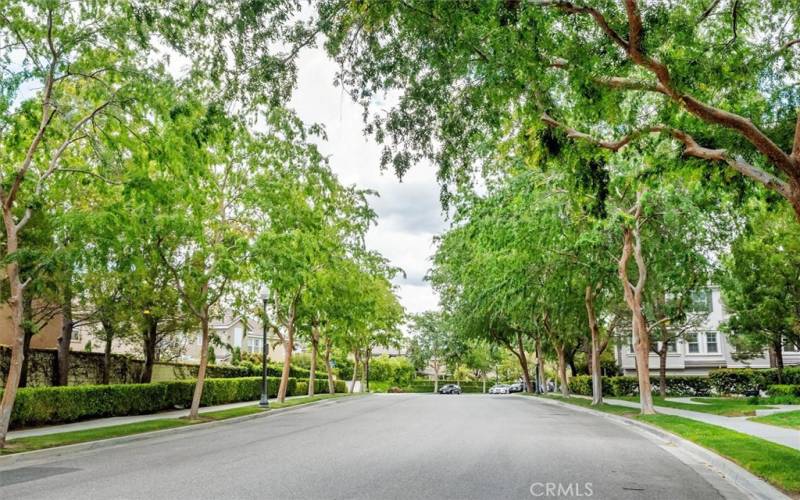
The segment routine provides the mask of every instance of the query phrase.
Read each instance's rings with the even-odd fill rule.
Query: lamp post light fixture
[[[262,288],[259,295],[262,301],[263,311],[262,309],[263,316],[262,325],[263,323],[262,336],[262,372],[261,395],[259,406],[262,408],[269,408],[268,396],[267,379],[268,363],[267,365],[268,355],[267,326],[267,305],[269,294],[266,288]]]

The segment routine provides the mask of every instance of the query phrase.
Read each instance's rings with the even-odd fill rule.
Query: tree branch
[[[720,2],[720,0],[713,0],[713,1],[709,7],[704,11],[700,17],[697,22],[697,24],[700,24],[708,18]]]
[[[635,293],[640,295],[643,291],[647,275],[647,269],[642,252],[641,237],[640,231],[641,227],[641,215],[642,205],[641,200],[643,195],[642,191],[637,192],[635,210],[634,214],[635,222],[633,232],[634,243],[633,248],[633,254],[638,270],[638,276],[637,283],[635,287]]]
[[[552,127],[564,130],[568,138],[583,140],[600,147],[616,152],[634,140],[651,133],[665,133],[684,144],[683,155],[711,161],[722,161],[738,172],[745,176],[762,184],[789,199],[792,194],[788,183],[773,175],[759,168],[748,163],[742,157],[731,157],[725,149],[713,149],[700,146],[692,136],[678,129],[661,125],[649,126],[635,131],[617,140],[604,140],[576,130],[554,119],[545,112],[540,117],[544,123]],[[798,121],[800,131],[800,115]],[[800,144],[796,139],[795,144]]]
[[[596,9],[589,7],[578,6],[569,1],[557,0],[541,0],[531,2],[535,5],[545,7],[551,7],[559,9],[570,15],[575,14],[586,14],[590,15],[605,34],[615,43],[627,52],[628,50],[628,44],[616,31],[612,29],[603,15]]]
[[[793,145],[792,156],[795,163],[800,167],[800,108],[798,108],[797,113],[797,117],[794,137],[793,141]]]
[[[625,8],[629,26],[629,42],[625,42],[619,35],[611,29],[603,16],[593,8],[575,6],[572,2],[560,1],[539,1],[536,5],[558,8],[570,14],[587,14],[592,16],[600,27],[612,41],[623,47],[632,62],[649,70],[655,75],[669,97],[692,114],[709,123],[718,125],[738,131],[742,135],[760,152],[766,156],[777,168],[791,177],[800,176],[800,165],[795,165],[791,158],[765,134],[748,119],[705,103],[688,94],[680,92],[672,86],[670,73],[667,67],[657,59],[647,56],[641,48],[643,36],[643,25],[636,0],[625,0]]]

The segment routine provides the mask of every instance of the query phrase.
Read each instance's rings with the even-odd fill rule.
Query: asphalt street
[[[198,499],[213,498],[236,499],[378,499],[389,498],[415,499],[435,498],[472,499],[517,498],[680,499],[720,499],[725,489],[711,484],[703,472],[680,461],[662,445],[608,419],[549,405],[528,397],[472,395],[447,396],[399,394],[344,398],[267,417],[179,433],[31,462],[0,465],[0,499]]]

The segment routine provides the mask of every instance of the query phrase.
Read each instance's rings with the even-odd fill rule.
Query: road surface
[[[29,463],[0,465],[0,499],[198,499],[202,498],[315,499],[451,498],[456,499],[524,498],[587,497],[602,499],[712,499],[724,497],[705,477],[651,440],[607,419],[547,404],[528,397],[473,395],[448,396],[400,394],[345,398],[266,417],[153,438]]]

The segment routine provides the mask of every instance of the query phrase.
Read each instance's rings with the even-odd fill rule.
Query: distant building
[[[211,321],[209,334],[216,335],[219,340],[220,344],[210,343],[214,350],[217,363],[223,363],[230,362],[233,349],[238,348],[243,352],[261,354],[263,346],[263,324],[251,318],[247,318],[226,312],[225,317],[219,320]],[[187,346],[181,360],[199,362],[202,337],[200,331],[189,335]],[[278,336],[271,332],[268,332],[269,351],[268,356],[271,361],[284,361],[285,349]]]
[[[730,317],[721,299],[721,290],[715,285],[700,291],[701,299],[695,302],[706,305],[706,309],[695,312],[708,315],[703,322],[668,347],[667,364],[667,373],[675,375],[704,375],[714,368],[770,368],[769,354],[765,352],[761,357],[744,360],[736,360],[733,355],[736,350],[728,342],[725,334],[720,331],[720,326]],[[615,356],[620,367],[627,376],[637,373],[631,337],[627,346],[617,346]],[[796,346],[784,346],[783,359],[785,366],[800,365],[800,349]],[[659,365],[659,356],[651,351],[649,362],[649,368],[654,375],[658,373]],[[651,334],[653,341],[658,336]]]
[[[233,315],[229,311],[223,318],[210,322],[210,333],[219,337],[220,343],[211,343],[218,363],[225,363],[231,360],[233,349],[238,347],[243,352],[262,353],[262,322]],[[70,351],[84,351],[88,349],[101,353],[105,347],[105,341],[94,333],[100,328],[98,324],[83,324],[73,329],[70,347]],[[61,314],[57,314],[31,338],[31,349],[57,349],[63,321]],[[191,332],[184,334],[176,334],[183,337],[178,348],[180,361],[199,362],[200,347],[202,339],[200,332]],[[13,330],[10,315],[10,307],[3,303],[0,307],[0,345],[13,345]],[[129,354],[141,358],[141,346],[128,340],[114,339],[112,343],[112,352],[116,354]],[[269,359],[273,361],[282,361],[284,357],[284,347],[276,335],[268,333],[269,351]]]

